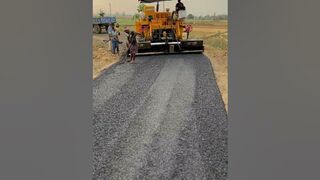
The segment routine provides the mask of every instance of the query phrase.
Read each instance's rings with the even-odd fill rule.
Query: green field
[[[117,18],[117,22],[118,22],[120,26],[133,26],[135,22],[133,18],[131,17],[115,17]]]

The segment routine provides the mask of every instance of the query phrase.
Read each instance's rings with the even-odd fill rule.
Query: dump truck
[[[135,23],[135,31],[139,34],[138,38],[138,51],[137,55],[160,54],[188,53],[202,53],[204,50],[203,40],[195,39],[189,39],[183,38],[187,25],[182,17],[178,17],[180,13],[174,11],[170,12],[168,8],[163,12],[159,12],[159,2],[164,1],[171,1],[169,0],[139,0],[143,5],[143,9],[140,17]],[[152,3],[156,3],[156,5],[149,5]]]
[[[116,17],[109,16],[111,17],[103,17],[97,18],[93,18],[93,32],[96,33],[100,34],[102,31],[102,29],[106,29],[105,30],[108,28],[109,24],[114,23],[116,23]]]

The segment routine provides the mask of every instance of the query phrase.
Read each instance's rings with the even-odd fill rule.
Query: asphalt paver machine
[[[183,38],[183,33],[185,33],[188,26],[185,22],[185,17],[181,17],[180,13],[174,11],[170,11],[168,7],[164,12],[159,12],[159,2],[166,1],[172,1],[170,0],[139,0],[142,6],[141,15],[135,23],[135,31],[141,36],[138,36],[138,51],[137,55],[152,54],[163,54],[186,53],[201,53],[204,51],[203,40],[200,40]],[[156,5],[152,5],[152,3],[156,3]]]

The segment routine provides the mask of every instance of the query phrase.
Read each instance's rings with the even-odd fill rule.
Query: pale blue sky
[[[190,13],[198,16],[199,15],[208,15],[206,14],[213,15],[215,11],[216,14],[228,14],[228,0],[182,0],[182,1],[185,5],[187,9],[187,13]],[[125,12],[128,14],[132,14],[136,13],[136,10],[139,3],[138,0],[93,0],[93,14],[96,15],[100,8],[101,9],[108,13],[109,13],[109,2],[111,3],[112,11],[112,13],[120,12],[119,13]],[[170,10],[174,9],[177,0],[175,0],[171,1],[165,2],[165,6],[169,8],[170,8]],[[163,6],[163,2],[160,5],[160,10],[162,10]]]

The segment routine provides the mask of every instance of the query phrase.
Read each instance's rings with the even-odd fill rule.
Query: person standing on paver
[[[184,19],[186,16],[186,9],[184,5],[181,1],[182,0],[178,0],[178,3],[176,5],[176,12],[179,18],[180,19]]]
[[[182,0],[178,0],[178,3],[176,5],[176,11],[179,12],[181,10],[186,10],[185,6],[184,5],[181,1]]]

